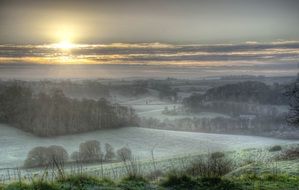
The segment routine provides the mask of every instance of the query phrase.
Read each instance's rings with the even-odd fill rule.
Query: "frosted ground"
[[[144,118],[153,118],[162,121],[165,119],[171,120],[185,118],[195,118],[193,117],[202,118],[206,118],[225,117],[229,117],[229,116],[222,114],[217,113],[203,112],[199,114],[194,114],[188,113],[190,114],[171,115],[167,115],[163,114],[164,109],[167,108],[171,110],[174,108],[179,109],[183,105],[179,104],[172,103],[165,101],[161,101],[156,95],[152,93],[152,96],[147,96],[136,98],[128,98],[121,96],[115,96],[115,102],[119,103],[119,104],[127,106],[131,106],[136,112],[139,117]]]
[[[166,158],[191,154],[197,154],[217,151],[234,150],[255,147],[262,147],[279,144],[284,145],[284,144],[299,143],[299,141],[282,140],[270,138],[234,135],[210,134],[174,131],[150,129],[129,127],[120,129],[106,130],[81,134],[47,138],[40,138],[11,127],[4,125],[0,125],[0,168],[14,167],[21,166],[26,157],[27,154],[33,147],[40,146],[61,145],[65,147],[70,154],[77,149],[80,143],[87,140],[97,140],[101,142],[103,147],[103,143],[109,143],[116,148],[127,146],[131,148],[134,155],[141,159],[145,160],[150,158],[150,153],[155,145],[154,153],[156,158]]]

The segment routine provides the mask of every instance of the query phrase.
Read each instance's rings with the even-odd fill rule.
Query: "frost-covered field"
[[[80,143],[87,140],[97,140],[101,142],[103,147],[103,143],[109,143],[116,148],[127,146],[131,148],[133,152],[138,158],[146,160],[150,158],[150,152],[155,145],[154,154],[156,158],[167,158],[181,155],[207,153],[207,152],[231,150],[235,150],[243,148],[257,147],[261,147],[279,144],[299,143],[299,141],[293,141],[259,137],[247,136],[212,134],[185,132],[161,130],[140,128],[131,127],[111,130],[105,130],[75,135],[47,138],[41,138],[33,136],[29,134],[5,125],[0,125],[0,168],[14,167],[22,165],[22,163],[30,149],[37,146],[61,145],[65,147],[70,154],[77,149]]]
[[[181,113],[177,115],[169,115],[163,114],[163,112],[166,108],[170,110],[175,109],[179,111],[182,105],[160,100],[157,96],[151,95],[153,96],[147,96],[136,98],[126,98],[119,96],[118,95],[115,102],[119,103],[126,106],[131,106],[141,118],[153,118],[162,121],[166,119],[170,120],[186,118],[205,118],[226,117],[230,117],[227,115],[221,114],[219,113],[203,112],[199,114],[194,113]]]

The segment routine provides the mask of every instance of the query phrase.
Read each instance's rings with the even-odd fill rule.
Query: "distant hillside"
[[[265,84],[261,82],[253,81],[242,82],[233,84],[229,84],[218,87],[213,88],[208,90],[205,94],[194,94],[184,100],[184,104],[186,108],[192,111],[196,111],[196,108],[203,104],[207,102],[215,101],[232,102],[253,103],[269,105],[284,105],[288,104],[288,100],[284,93],[287,86],[280,85],[276,85],[270,86]]]
[[[10,124],[15,127],[39,136],[51,136],[62,135],[85,132],[95,130],[106,128],[114,128],[128,125],[135,124],[137,117],[133,109],[116,104],[112,104],[103,98],[99,100],[90,100],[86,99],[80,100],[73,99],[66,97],[62,91],[57,89],[53,89],[48,94],[44,93],[40,93],[34,94],[31,89],[20,84],[16,83],[6,86],[0,86],[0,122]]]
[[[251,102],[263,104],[269,104],[274,105],[287,104],[287,98],[283,95],[284,91],[284,86],[278,86],[280,85],[273,86],[269,86],[261,82],[251,81],[245,81],[247,82],[242,82],[234,84],[230,84],[210,89],[206,92],[205,96],[205,100],[209,101],[210,100],[234,101],[241,102]]]

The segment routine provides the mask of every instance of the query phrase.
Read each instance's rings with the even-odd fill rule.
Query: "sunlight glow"
[[[75,44],[72,43],[68,40],[64,40],[56,44],[53,44],[54,49],[55,48],[67,50],[71,49],[75,47]]]

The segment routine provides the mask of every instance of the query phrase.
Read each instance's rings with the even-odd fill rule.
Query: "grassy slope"
[[[70,190],[70,189],[74,190],[119,189],[130,189],[134,190],[145,189],[174,189],[182,190],[180,189],[217,190],[237,190],[241,189],[252,190],[299,190],[299,158],[292,160],[283,160],[267,162],[250,162],[234,170],[222,177],[209,177],[191,176],[183,172],[171,172],[163,173],[160,177],[153,179],[135,176],[131,177],[127,177],[117,180],[102,179],[98,177],[83,175],[79,175],[62,177],[57,180],[49,182],[38,179],[25,183],[20,183],[18,182],[7,185],[5,187],[0,185],[0,190],[17,190],[21,189],[36,190]],[[226,154],[228,156],[237,155],[236,159],[240,160],[242,157],[246,157],[249,152],[260,152],[256,149],[252,149],[248,150],[245,150],[240,153],[231,152]],[[271,152],[264,150],[263,156],[267,153],[266,157],[272,157],[279,154],[281,151]]]

